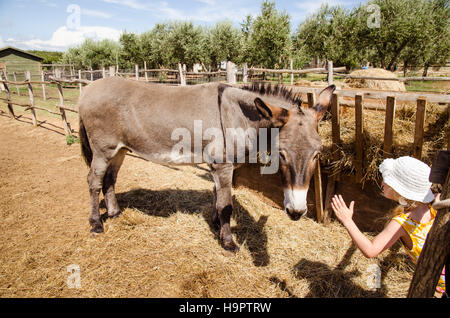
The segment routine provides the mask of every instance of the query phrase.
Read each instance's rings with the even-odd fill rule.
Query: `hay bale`
[[[380,90],[399,91],[407,91],[403,82],[387,80],[385,81],[381,80],[377,80],[357,79],[348,78],[343,81],[351,87],[356,88],[367,88]],[[398,78],[396,74],[392,72],[383,69],[375,68],[371,68],[373,69],[358,70],[351,72],[350,75],[357,76],[377,77],[386,78]]]
[[[311,81],[300,79],[294,83],[294,86],[308,87],[321,88],[323,87],[324,88],[328,86],[328,82],[324,81]],[[349,88],[351,87],[346,83],[342,81],[335,80],[334,83],[337,87],[338,89]]]
[[[312,82],[307,80],[301,79],[297,81],[293,84],[296,86],[312,86]]]

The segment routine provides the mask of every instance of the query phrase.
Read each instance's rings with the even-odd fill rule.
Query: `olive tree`
[[[275,3],[268,1],[263,1],[261,9],[261,14],[254,18],[248,15],[245,21],[241,25],[243,39],[242,50],[242,61],[246,62],[252,65],[257,65],[269,68],[281,68],[286,65],[291,53],[290,17],[285,11],[280,12],[275,8]]]

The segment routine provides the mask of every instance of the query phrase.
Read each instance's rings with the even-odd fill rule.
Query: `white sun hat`
[[[434,200],[434,196],[430,188],[432,184],[429,180],[431,169],[428,165],[421,161],[411,157],[405,156],[394,159],[390,158],[384,160],[379,167],[384,182],[395,190],[400,195],[407,199],[424,203],[428,203]]]

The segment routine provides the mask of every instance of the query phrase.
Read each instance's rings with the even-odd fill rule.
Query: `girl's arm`
[[[335,195],[332,200],[332,207],[338,219],[340,220],[347,230],[352,239],[364,255],[368,258],[376,257],[385,250],[392,246],[400,237],[407,234],[400,224],[392,220],[385,228],[382,232],[377,235],[372,241],[361,232],[352,219],[354,205],[354,201],[351,202],[349,207],[347,207],[341,195]]]

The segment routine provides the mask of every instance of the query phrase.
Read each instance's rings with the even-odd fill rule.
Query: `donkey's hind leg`
[[[90,199],[90,213],[89,222],[91,226],[91,232],[98,233],[103,232],[103,225],[100,217],[99,210],[99,195],[102,188],[102,181],[108,167],[108,160],[101,156],[97,156],[94,154],[89,173],[87,178],[89,187]]]
[[[115,185],[117,178],[118,173],[121,166],[124,160],[127,150],[125,149],[121,149],[110,162],[104,177],[103,182],[102,191],[104,196],[106,207],[107,207],[108,217],[111,218],[118,216],[121,212],[117,200],[115,193]]]

